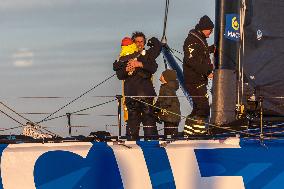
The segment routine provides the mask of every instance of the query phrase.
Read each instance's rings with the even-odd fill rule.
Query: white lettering
[[[228,31],[227,36],[232,38],[239,39],[240,37],[240,33],[231,31]]]
[[[228,148],[239,148],[239,146],[235,145],[215,143],[214,141],[209,141],[202,144],[201,142],[200,144],[193,142],[189,141],[181,142],[178,141],[170,144],[166,148],[167,153],[175,180],[176,188],[183,189],[194,189],[198,188],[202,189],[206,188],[207,189],[229,189],[227,188],[236,189],[245,189],[245,188],[242,176],[221,176],[205,177],[201,177],[199,168],[197,160],[195,154],[194,149],[205,149]],[[231,141],[227,141],[230,143]]]

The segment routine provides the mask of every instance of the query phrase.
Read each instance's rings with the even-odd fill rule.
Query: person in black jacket
[[[179,88],[179,84],[177,80],[177,74],[175,70],[171,70],[167,69],[162,74],[160,78],[160,80],[162,84],[160,88],[159,95],[159,96],[155,104],[155,106],[159,108],[158,115],[159,119],[164,122],[164,134],[166,138],[169,135],[173,136],[177,136],[178,132],[178,126],[181,119],[180,114],[181,114],[180,107],[180,103],[178,98],[176,94],[176,92]]]
[[[214,26],[213,22],[211,21],[209,17],[205,15],[199,21],[195,28],[189,32],[188,36],[185,40],[183,48],[184,52],[183,66],[183,70],[185,85],[191,96],[193,96],[193,108],[192,112],[189,116],[185,123],[184,133],[189,135],[202,134],[206,133],[204,122],[207,120],[210,113],[210,109],[207,97],[207,87],[208,78],[213,78],[213,72],[212,74],[213,66],[210,60],[210,53],[214,53],[216,47],[213,45],[209,47],[206,39],[210,36],[213,30]]]
[[[134,32],[132,36],[133,42],[137,45],[139,53],[138,57],[130,60],[126,63],[119,60],[115,61],[113,65],[113,68],[117,75],[118,79],[124,80],[124,95],[129,96],[139,96],[135,99],[128,97],[126,99],[126,103],[128,114],[126,133],[128,140],[137,140],[139,137],[140,124],[142,121],[145,139],[152,139],[153,137],[158,135],[156,124],[156,119],[153,111],[153,107],[140,102],[139,101],[147,102],[145,103],[149,104],[153,104],[154,96],[157,96],[151,79],[153,74],[156,72],[158,66],[155,60],[159,55],[161,51],[162,45],[158,39],[153,37],[154,38],[149,39],[147,45],[151,47],[147,50],[144,49],[146,43],[146,39],[145,35],[141,32]],[[140,101],[134,100],[136,99]]]

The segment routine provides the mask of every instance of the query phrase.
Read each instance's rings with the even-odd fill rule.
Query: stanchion
[[[122,138],[121,137],[121,109],[122,95],[116,95],[116,96],[118,103],[118,131],[119,131],[118,135],[118,139]]]
[[[72,132],[71,119],[71,113],[66,113],[67,118],[68,126],[69,137],[72,137]]]

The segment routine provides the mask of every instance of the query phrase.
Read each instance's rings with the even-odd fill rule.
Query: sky
[[[67,0],[0,0],[0,21],[1,25],[0,42],[0,101],[9,106],[19,113],[52,113],[81,94],[113,74],[112,64],[119,54],[121,39],[126,36],[131,36],[132,31],[143,31],[148,38],[154,36],[160,39],[162,37],[165,0]],[[168,45],[174,49],[182,51],[183,42],[187,35],[189,30],[194,27],[200,17],[206,14],[214,20],[215,8],[213,0],[171,0],[169,9],[167,33]],[[117,128],[109,126],[117,124],[117,117],[107,115],[113,115],[117,113],[117,103],[113,102],[104,106],[83,112],[89,115],[75,115],[71,116],[72,125],[88,127],[73,128],[73,135],[87,135],[93,131],[108,129],[113,135],[117,135]],[[103,98],[97,96],[114,96],[121,93],[121,82],[115,77],[97,88],[59,112],[54,116],[59,116],[114,99],[113,97]],[[68,136],[67,119],[62,118],[42,123],[47,129],[61,136]],[[16,122],[0,114],[0,128],[9,128],[19,126]],[[160,84],[158,79],[164,67],[161,55],[157,60],[159,67],[154,77],[155,90],[158,92]],[[32,121],[41,121],[46,115],[39,115],[21,114]],[[26,123],[26,121],[0,105],[0,110],[4,111],[22,123]],[[185,98],[180,98],[182,105],[182,114],[187,115],[189,110]],[[4,134],[21,134],[21,128],[2,132]],[[50,97],[62,97],[60,98],[22,98],[25,97]],[[208,43],[214,42],[212,36]],[[178,129],[182,129],[183,121]],[[178,95],[183,95],[180,90]]]

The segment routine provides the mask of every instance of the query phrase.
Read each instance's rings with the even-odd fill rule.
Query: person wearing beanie
[[[178,126],[181,119],[180,114],[181,114],[180,107],[180,103],[178,98],[176,94],[176,92],[179,88],[179,84],[177,80],[177,74],[175,70],[170,70],[168,69],[163,72],[162,73],[160,78],[161,84],[162,82],[159,92],[159,96],[155,104],[157,108],[157,113],[159,118],[163,123],[164,121],[164,134],[166,139],[167,137],[168,136],[177,136],[178,132]]]
[[[205,16],[201,17],[195,28],[190,31],[187,37],[184,42],[183,50],[184,50],[183,66],[183,70],[185,85],[190,95],[194,97],[192,98],[193,104],[193,109],[191,113],[185,123],[184,134],[187,135],[197,135],[206,133],[205,123],[208,118],[210,113],[210,109],[209,104],[207,97],[207,87],[208,79],[213,78],[213,66],[210,59],[210,54],[215,52],[215,45],[208,46],[207,39],[212,33],[214,28],[214,24],[208,16],[204,15]]]
[[[124,81],[124,86],[123,93],[124,91],[126,109],[128,113],[126,131],[127,140],[138,140],[141,121],[143,125],[145,140],[154,139],[158,134],[153,107],[146,104],[153,104],[154,97],[156,94],[152,81],[152,76],[157,70],[158,66],[155,59],[159,56],[162,48],[161,42],[156,38],[149,39],[147,44],[150,48],[145,51],[146,37],[142,32],[135,32],[132,34],[131,41],[129,38],[123,39],[121,44],[122,46],[121,52],[119,57],[113,64],[113,69],[116,73],[118,79]],[[136,96],[139,97],[132,98]]]

